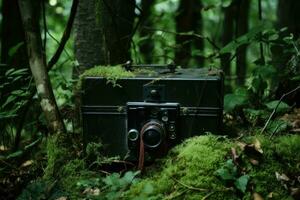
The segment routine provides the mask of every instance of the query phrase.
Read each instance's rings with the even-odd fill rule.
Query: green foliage
[[[226,182],[233,182],[235,187],[242,192],[245,193],[249,178],[249,177],[250,176],[246,175],[239,176],[237,166],[236,167],[231,158],[228,160],[227,160],[224,166],[216,171],[217,176],[218,176],[223,180]]]
[[[290,111],[290,106],[284,102],[276,100],[269,102],[265,104],[269,110],[273,111],[275,108],[277,112],[280,113],[284,113],[288,111],[289,109]]]
[[[28,100],[29,94],[29,89],[31,85],[29,80],[31,76],[30,75],[27,68],[21,68],[19,69],[11,68],[6,70],[4,74],[0,73],[0,83],[1,81],[0,88],[0,128],[2,135],[0,140],[0,144],[6,145],[5,146],[10,148],[10,144],[14,141],[14,135],[16,131],[17,120],[19,116],[18,116],[20,112],[26,104]]]
[[[41,179],[42,180],[36,180],[28,185],[23,191],[21,195],[16,199],[19,200],[26,200],[30,199],[39,200],[47,199],[52,200],[58,199],[60,197],[66,195],[56,187],[55,182],[46,181]]]
[[[235,51],[236,49],[242,45],[248,44],[254,41],[258,41],[259,35],[261,31],[265,29],[265,26],[263,25],[261,25],[253,28],[247,33],[235,39],[228,44],[220,50],[219,54],[231,53]]]
[[[230,160],[227,160],[224,166],[216,171],[216,173],[221,179],[226,181],[229,180],[235,180],[237,175],[238,175],[237,168],[234,164],[232,160],[233,159],[228,159]]]
[[[241,176],[234,181],[234,184],[237,189],[244,193],[246,192],[247,185],[249,180],[249,176],[248,175],[244,175],[242,176]]]
[[[244,106],[249,104],[249,94],[247,90],[247,89],[240,87],[242,88],[238,88],[233,92],[235,93],[229,93],[224,96],[224,111],[229,113],[234,111],[238,108],[244,107]]]

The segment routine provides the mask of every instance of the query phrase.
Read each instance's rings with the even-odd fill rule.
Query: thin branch
[[[279,100],[279,101],[269,117],[266,123],[260,133],[261,134],[263,133],[269,124],[271,120],[275,114],[279,105],[286,96],[288,96],[293,93],[300,89],[300,84],[299,86],[292,90],[282,95],[280,99]]]
[[[72,28],[76,14],[77,9],[79,1],[80,0],[73,0],[73,1],[71,9],[69,18],[67,24],[66,29],[65,29],[62,37],[58,47],[55,53],[51,59],[48,63],[47,70],[49,71],[55,64],[59,59],[62,52],[63,51],[66,44],[70,36]]]
[[[209,190],[210,189],[201,188],[197,188],[186,184],[181,182],[176,179],[172,177],[171,177],[173,180],[186,188],[191,190],[203,192],[208,192]]]
[[[206,39],[215,49],[220,50],[220,47],[213,42],[211,38],[209,38],[209,37],[194,33],[188,32],[178,32],[180,33],[176,32],[162,29],[151,28],[153,27],[142,26],[141,28],[148,29],[146,30],[153,31],[161,31],[167,33],[176,35],[189,36],[193,36],[197,38],[204,39]]]

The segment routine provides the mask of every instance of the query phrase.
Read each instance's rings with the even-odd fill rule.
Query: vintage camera
[[[124,77],[117,80],[117,86],[108,82],[106,77],[96,76],[88,76],[83,79],[82,86],[82,113],[83,131],[85,143],[92,142],[101,142],[104,146],[103,153],[108,156],[119,156],[131,161],[137,161],[139,158],[141,145],[143,145],[146,157],[151,159],[165,155],[168,150],[173,146],[190,137],[203,134],[207,132],[215,133],[219,133],[222,128],[223,98],[223,78],[222,74],[218,69],[200,68],[191,68],[187,69],[170,67],[170,65],[165,66],[153,65],[141,65],[135,66],[131,65],[124,68],[131,71],[136,75],[133,77]]]
[[[180,127],[179,116],[180,118],[180,108],[179,103],[161,103],[139,102],[127,102],[127,132],[128,148],[132,153],[135,158],[138,157],[140,143],[143,142],[146,151],[150,156],[155,157],[159,157],[164,155],[170,147],[177,143],[178,143]]]

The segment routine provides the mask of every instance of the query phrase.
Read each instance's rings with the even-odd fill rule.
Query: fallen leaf
[[[253,192],[253,200],[264,200],[262,196],[259,194],[255,192],[254,194]]]
[[[267,197],[269,198],[273,198],[274,194],[273,192],[270,192]]]
[[[254,144],[255,149],[262,154],[263,154],[263,150],[262,150],[260,141],[257,139],[255,139]]]
[[[98,188],[93,189],[91,188],[86,188],[83,192],[83,194],[93,195],[94,196],[98,196],[100,193],[100,189]]]
[[[277,173],[279,172],[275,172],[276,178],[278,181],[290,181],[290,178],[286,175],[284,173],[282,174]]]
[[[296,120],[292,123],[292,127],[295,129],[300,128],[300,120]]]
[[[239,146],[242,151],[244,151],[245,147],[247,144],[242,142],[238,142],[237,145]]]
[[[21,166],[22,167],[26,167],[32,165],[33,161],[34,160],[28,160],[24,162]]]
[[[55,200],[67,200],[67,197],[63,197],[65,196],[61,197],[60,197]]]
[[[259,165],[259,161],[251,158],[250,161],[250,163],[256,166]]]

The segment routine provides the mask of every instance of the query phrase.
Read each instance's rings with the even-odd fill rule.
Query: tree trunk
[[[18,5],[18,0],[3,0],[2,5],[2,12],[3,20],[2,18],[1,45],[1,63],[9,64],[9,67],[20,68],[25,68],[29,65],[26,50],[25,36]],[[13,56],[9,56],[9,50],[19,44],[21,45]]]
[[[278,27],[281,28],[286,27],[288,28],[288,32],[292,33],[295,37],[295,38],[299,38],[300,32],[300,25],[299,21],[300,17],[300,11],[299,13],[300,7],[300,1],[298,0],[278,0],[277,17],[278,15]]]
[[[48,127],[50,133],[55,134],[60,134],[65,133],[65,129],[64,124],[60,116],[56,102],[54,97],[49,78],[47,71],[45,56],[42,50],[42,43],[37,14],[35,11],[34,6],[31,0],[19,0],[18,3],[19,3],[20,11],[26,38],[27,46],[27,52],[29,57],[29,61],[30,67],[35,83],[37,89],[37,93],[40,99],[40,104],[46,118]]]
[[[140,52],[142,55],[143,59],[145,63],[151,63],[153,59],[154,42],[151,38],[151,35],[149,35],[149,31],[147,29],[143,28],[143,26],[148,27],[153,27],[153,22],[151,18],[151,11],[155,0],[142,0],[141,3],[141,7],[142,11],[141,16],[141,28],[139,32],[139,34],[141,38],[145,38],[140,44],[139,46]]]
[[[221,39],[223,46],[227,45],[228,43],[232,41],[234,34],[234,24],[236,13],[236,6],[233,1],[228,7],[224,8],[223,12],[224,12],[223,31]],[[230,59],[231,55],[230,53],[226,53],[226,54],[221,55],[221,66],[226,76],[230,76],[231,74],[231,63]]]
[[[298,0],[280,0],[278,1],[277,10],[277,28],[280,29],[286,27],[288,29],[285,33],[281,35],[282,38],[290,34],[291,33],[294,35],[295,39],[299,38],[300,34],[300,23],[299,25],[300,14],[299,9],[300,11],[300,1]],[[285,48],[284,50],[280,45],[274,45],[271,49],[273,55],[272,59],[274,64],[279,70],[283,70],[284,67],[285,69],[286,64],[290,58],[291,54],[290,56],[287,52],[284,52]]]
[[[202,19],[201,14],[202,4],[200,0],[181,0],[179,6],[178,10],[178,14],[176,17],[176,29],[177,33],[194,32],[201,35],[202,27]],[[203,40],[198,38],[196,39],[199,41],[195,41],[195,36],[189,35],[182,35],[178,34],[176,37],[176,42],[175,59],[175,63],[181,65],[185,67],[189,64],[191,57],[191,42],[195,42],[195,46],[198,50],[203,51]],[[197,58],[197,64],[203,66],[203,57],[199,56]]]
[[[299,85],[299,81],[295,80],[290,80],[289,76],[290,77],[295,76],[297,72],[293,72],[292,70],[287,70],[288,64],[291,58],[295,54],[282,47],[283,46],[279,44],[271,46],[272,58],[273,64],[281,74],[279,82],[275,94],[276,98],[280,98],[284,94],[289,91],[293,89]],[[299,22],[300,16],[300,0],[278,0],[277,9],[277,28],[279,29],[287,27],[287,31],[281,34],[280,37],[282,39],[286,36],[293,34],[295,40],[299,40],[300,34],[300,26]],[[296,102],[298,107],[300,105],[299,101],[300,97],[300,92],[296,92],[285,99],[286,102],[292,105]]]
[[[76,57],[79,63],[79,70],[80,72],[87,68],[97,65],[111,65],[123,63],[131,59],[129,51],[133,27],[135,2],[134,0],[91,0],[89,1],[81,1],[79,2],[75,25],[76,30],[75,35],[75,51]]]
[[[236,22],[236,37],[242,36],[248,32],[249,16],[249,14],[250,0],[239,0],[237,6],[238,6]],[[246,73],[247,69],[247,61],[246,57],[247,45],[243,45],[236,49],[236,66],[237,84],[242,86],[245,82]]]

